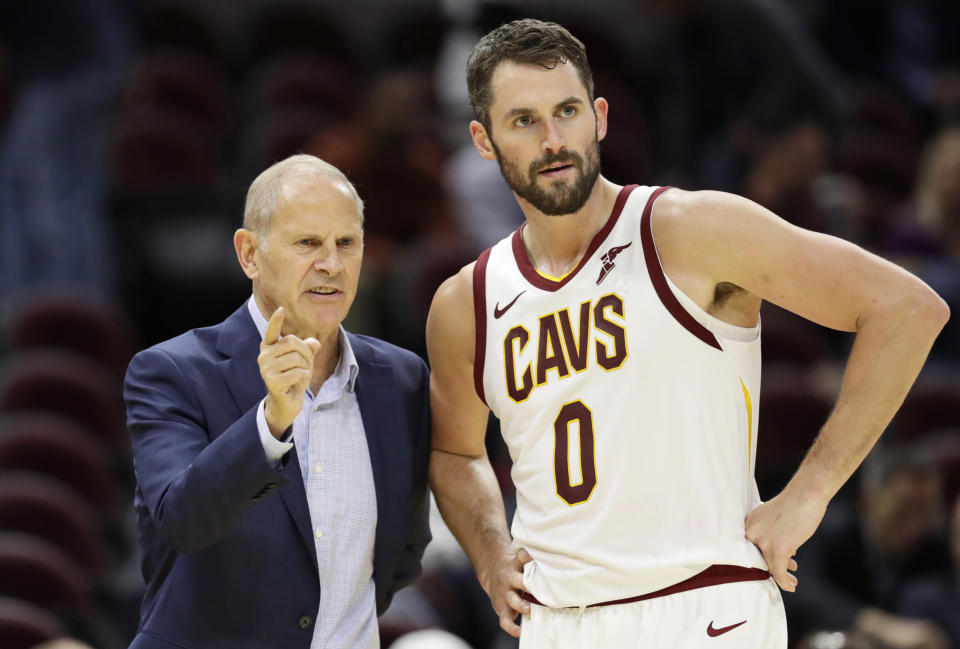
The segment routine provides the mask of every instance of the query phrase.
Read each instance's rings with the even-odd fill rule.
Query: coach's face
[[[487,159],[497,159],[506,180],[520,200],[549,215],[569,214],[580,209],[589,197],[599,175],[599,142],[606,134],[607,103],[602,97],[592,101],[573,64],[561,63],[549,70],[541,66],[505,61],[497,66],[491,80],[492,102],[489,111],[489,131],[478,121],[471,122],[471,132],[477,150]]]
[[[356,294],[363,253],[363,234],[362,219],[350,190],[341,180],[320,173],[309,179],[286,184],[281,191],[267,231],[257,236],[253,257],[255,273],[252,277],[254,292],[268,319],[279,305],[285,308],[283,332],[303,338],[313,336],[322,342],[332,336],[347,314]]]

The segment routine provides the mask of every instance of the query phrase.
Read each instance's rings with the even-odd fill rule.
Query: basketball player
[[[583,44],[557,24],[522,19],[489,32],[475,47],[468,64],[468,86],[476,118],[469,127],[479,155],[498,162],[526,217],[526,223],[438,288],[427,324],[434,431],[430,481],[445,520],[467,552],[505,630],[521,639],[521,648],[734,647],[784,648],[787,643],[780,589],[796,589],[794,553],[817,528],[828,502],[859,464],[898,408],[949,314],[945,303],[922,282],[898,267],[841,240],[796,228],[748,199],[718,192],[616,185],[599,175],[598,141],[606,136],[608,103],[595,95]],[[754,480],[760,364],[759,311],[763,298],[830,328],[857,333],[836,407],[788,486],[772,500],[761,504]],[[518,504],[510,535],[506,526],[503,502],[483,446],[488,409],[498,417],[512,458]]]

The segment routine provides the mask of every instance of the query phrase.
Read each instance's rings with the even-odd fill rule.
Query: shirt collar
[[[340,358],[332,376],[338,383],[345,383],[348,390],[352,392],[355,388],[355,383],[359,368],[358,364],[345,330],[341,325],[338,332],[340,348]],[[247,304],[249,312],[262,340],[265,335],[268,322],[256,303],[254,296],[250,296]]]

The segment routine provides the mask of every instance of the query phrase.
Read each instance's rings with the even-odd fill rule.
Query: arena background
[[[522,216],[495,165],[480,160],[469,142],[464,63],[479,34],[503,22],[525,16],[558,20],[586,42],[599,94],[611,101],[610,133],[602,145],[604,174],[615,182],[720,189],[745,194],[798,225],[845,237],[920,274],[960,313],[960,16],[960,5],[949,0],[595,0],[281,2],[218,0],[1,0],[0,5],[0,646],[13,649],[68,635],[99,649],[124,648],[135,633],[141,588],[131,509],[133,476],[120,393],[123,370],[134,352],[190,328],[220,322],[249,295],[249,285],[236,263],[230,236],[240,224],[245,187],[260,170],[297,150],[316,154],[346,171],[366,202],[367,240],[361,288],[346,326],[424,353],[423,327],[429,301],[439,283],[519,224]],[[867,464],[839,494],[816,537],[800,552],[799,594],[785,597],[794,647],[960,647],[960,564],[960,533],[960,317],[953,317],[907,401]],[[764,361],[757,477],[764,499],[784,485],[832,407],[851,335],[827,331],[768,305],[763,310]],[[412,629],[444,628],[477,649],[515,647],[498,625],[469,565],[437,517],[423,580],[400,595],[381,621],[384,647]],[[859,612],[867,608],[938,621],[953,641],[945,645],[929,627],[904,625],[924,642],[879,645]],[[511,512],[510,464],[493,421],[487,444]],[[923,608],[931,584],[944,588],[940,607]]]

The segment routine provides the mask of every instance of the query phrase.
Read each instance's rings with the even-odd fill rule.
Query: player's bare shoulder
[[[652,229],[658,252],[666,274],[686,294],[695,300],[705,311],[725,321],[741,326],[749,326],[754,322],[760,306],[760,299],[742,288],[728,273],[729,267],[723,262],[730,257],[740,257],[744,252],[738,248],[744,241],[735,234],[750,225],[753,209],[763,209],[746,199],[732,194],[716,191],[686,191],[674,188],[661,195],[654,206],[652,216]]]
[[[432,361],[436,354],[462,356],[466,353],[472,362],[475,331],[473,284],[474,269],[476,262],[472,262],[444,281],[437,290],[434,296],[427,319],[426,332],[428,351]]]

